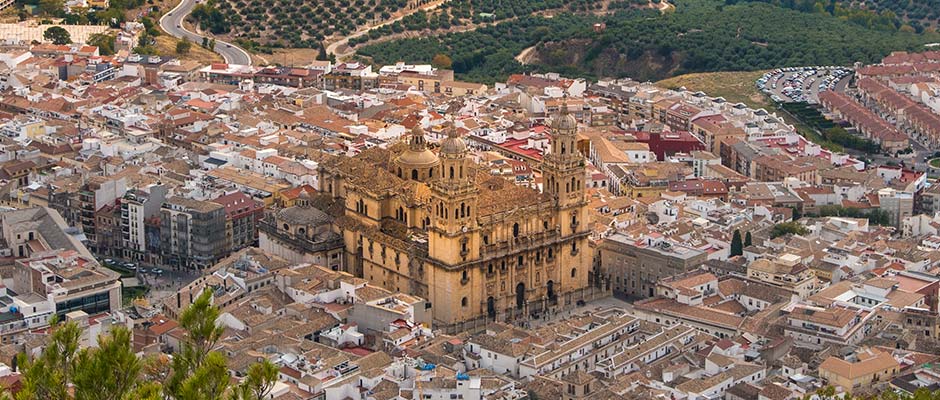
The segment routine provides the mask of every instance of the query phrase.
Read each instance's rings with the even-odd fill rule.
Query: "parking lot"
[[[812,67],[793,67],[776,69],[765,74],[756,82],[758,88],[777,102],[806,102],[812,104],[818,103],[818,92],[829,90],[844,91],[851,79],[852,73],[851,68],[832,66],[814,66]]]

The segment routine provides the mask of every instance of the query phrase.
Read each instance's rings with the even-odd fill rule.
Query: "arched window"
[[[553,257],[553,250],[552,248],[548,248],[547,257],[548,259],[552,259]]]
[[[520,232],[519,229],[519,224],[515,222],[512,229],[513,237],[518,237]]]
[[[399,178],[403,178],[403,172],[401,167],[398,167],[397,174]]]
[[[468,281],[468,273],[465,269],[463,272],[462,270],[462,280],[466,281],[467,279]]]
[[[412,178],[413,180],[417,180],[418,178],[418,171],[415,169],[413,169],[412,172]]]
[[[454,170],[453,166],[450,166],[449,169],[449,178],[452,179],[454,178]]]
[[[461,306],[463,307],[467,307],[468,303],[468,301],[467,297],[463,297],[461,300]]]
[[[463,179],[462,178],[464,177],[463,166],[460,166],[459,169],[459,178]]]
[[[577,273],[576,268],[572,268],[571,273],[571,278],[575,278]]]
[[[466,208],[465,203],[461,203],[460,208],[460,217],[463,218],[466,216]]]

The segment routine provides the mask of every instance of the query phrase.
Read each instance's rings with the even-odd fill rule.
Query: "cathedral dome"
[[[456,130],[453,126],[450,126],[448,130],[448,136],[441,144],[441,153],[444,154],[458,155],[467,151],[467,146],[465,141],[457,135]]]
[[[562,112],[554,117],[551,126],[552,130],[557,131],[572,131],[577,129],[577,121],[574,116],[567,112],[566,106],[562,106],[565,107]]]
[[[416,126],[412,131],[409,141],[409,147],[396,158],[396,162],[399,166],[406,167],[414,167],[418,168],[425,167],[429,167],[439,163],[439,159],[437,155],[427,148],[423,130],[420,126]]]

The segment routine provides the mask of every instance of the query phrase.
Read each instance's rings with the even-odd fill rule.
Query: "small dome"
[[[552,130],[557,131],[573,131],[577,129],[577,121],[574,116],[568,113],[567,106],[567,102],[561,106],[561,112],[553,117],[551,126]]]
[[[461,154],[467,151],[467,146],[464,140],[458,136],[455,128],[452,124],[448,129],[448,136],[441,144],[441,154]]]
[[[419,168],[432,166],[439,163],[438,156],[428,149],[423,129],[419,126],[416,126],[411,133],[408,149],[399,155],[395,160],[398,165],[405,167]]]

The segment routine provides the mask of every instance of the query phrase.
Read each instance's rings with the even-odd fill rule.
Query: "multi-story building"
[[[889,224],[898,227],[904,219],[913,215],[914,205],[914,195],[910,192],[897,190],[892,188],[883,188],[877,191],[878,205],[881,210],[887,213]]]
[[[330,90],[342,89],[361,90],[366,90],[375,87],[378,81],[378,75],[373,72],[370,65],[353,62],[338,64],[328,73],[323,76],[323,85],[325,89]]]
[[[654,297],[657,283],[662,279],[695,269],[706,261],[708,253],[666,240],[657,234],[634,239],[620,233],[616,233],[606,238],[599,246],[600,270],[609,277],[615,294],[639,298]]]
[[[869,310],[848,308],[836,306],[825,308],[802,306],[796,306],[787,319],[787,324],[784,329],[786,336],[793,339],[796,346],[814,349],[820,349],[830,345],[842,346],[858,344],[869,332],[872,327],[866,322],[874,313]]]
[[[585,161],[577,149],[577,121],[567,111],[553,117],[551,150],[542,163],[544,191],[540,192],[483,172],[470,158],[467,145],[452,126],[437,155],[429,149],[420,125],[411,133],[407,144],[400,144],[389,150],[371,148],[354,157],[337,157],[320,162],[320,192],[330,194],[345,205],[345,214],[336,221],[345,239],[347,269],[386,289],[413,294],[431,300],[435,322],[444,329],[454,331],[470,328],[486,319],[527,318],[529,314],[575,303],[592,295],[588,284],[591,255],[586,243],[590,230],[586,222]]]
[[[121,229],[123,237],[122,258],[144,261],[154,262],[151,255],[147,232],[148,220],[153,224],[159,217],[161,207],[166,198],[167,188],[161,185],[154,185],[149,187],[147,191],[139,190],[128,191],[121,200]],[[149,235],[149,241],[154,241],[153,245],[159,245],[159,235]]]
[[[225,208],[221,205],[212,202],[195,200],[179,197],[171,197],[164,202],[160,212],[161,253],[165,264],[201,270],[210,267],[230,252],[231,248],[226,232],[226,223]]]
[[[233,251],[249,246],[258,244],[258,225],[264,213],[264,204],[254,199],[241,191],[237,191],[221,196],[211,201],[224,206],[229,227],[230,237]]]
[[[92,255],[80,240],[81,230],[70,228],[57,212],[45,207],[24,209],[4,212],[0,217],[5,248],[0,248],[0,254],[8,255],[13,260],[4,270],[4,276],[13,277],[8,282],[8,287],[0,287],[0,340],[4,343],[20,343],[23,333],[47,326],[50,317],[55,314],[61,317],[73,311],[83,311],[90,315],[96,315],[118,309],[121,305],[121,285],[118,274],[99,266]]]
[[[756,280],[783,288],[797,294],[803,299],[819,291],[822,285],[810,268],[800,262],[800,258],[792,254],[785,254],[773,260],[765,259],[759,259],[752,262],[747,266],[747,274],[750,279]]]
[[[114,208],[118,198],[122,197],[127,190],[124,178],[114,179],[102,176],[92,176],[81,188],[78,193],[79,222],[87,240],[91,251],[96,252],[106,251],[111,243],[99,243],[98,233],[99,229],[98,221],[104,219],[104,223],[113,216]],[[111,232],[102,225],[101,230]]]

